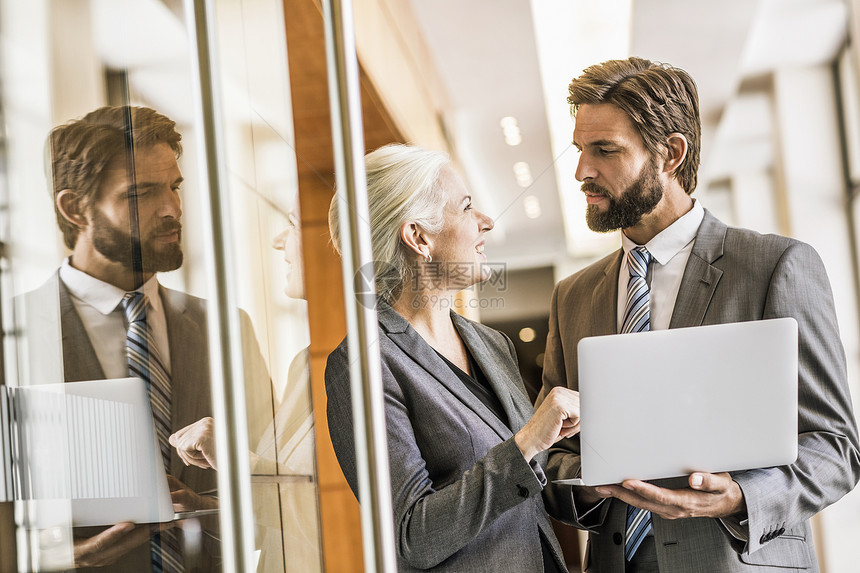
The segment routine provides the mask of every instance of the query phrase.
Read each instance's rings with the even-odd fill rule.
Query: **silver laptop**
[[[597,485],[618,483],[626,479],[653,479],[687,475],[693,471],[720,472],[791,464],[797,457],[798,344],[797,323],[792,317],[748,322],[584,338],[578,344],[579,387],[581,395],[581,478],[556,481],[573,485]]]
[[[144,381],[138,378],[35,385],[11,389],[10,400],[16,419],[17,496],[24,504],[25,519],[30,527],[109,525],[126,521],[141,523],[165,522],[212,512],[206,511],[174,513],[163,461],[157,443],[148,394]]]

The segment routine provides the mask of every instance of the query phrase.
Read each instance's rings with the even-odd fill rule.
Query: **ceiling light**
[[[536,333],[535,330],[529,327],[524,327],[519,332],[519,337],[521,341],[526,343],[534,341],[536,337]]]
[[[528,218],[533,219],[538,219],[541,215],[541,211],[540,202],[537,196],[529,195],[524,198],[523,203],[525,213]]]
[[[509,116],[501,118],[500,123],[506,144],[513,146],[519,145],[522,141],[521,133],[516,118]]]
[[[518,162],[513,165],[513,171],[518,185],[523,188],[527,188],[532,185],[533,181],[529,165],[525,162]]]

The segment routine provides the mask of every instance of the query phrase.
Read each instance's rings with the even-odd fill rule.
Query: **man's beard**
[[[663,196],[663,187],[659,179],[657,162],[651,161],[642,168],[639,176],[618,198],[612,197],[606,189],[594,183],[586,182],[581,187],[584,192],[600,194],[610,202],[605,212],[600,212],[597,205],[587,205],[586,220],[590,229],[597,232],[608,232],[631,227],[639,223],[643,216],[653,211]]]
[[[143,243],[138,239],[133,239],[129,233],[112,225],[110,221],[98,210],[93,209],[93,222],[94,226],[93,243],[95,249],[110,261],[119,263],[131,271],[138,270],[145,273],[150,273],[171,271],[180,267],[183,261],[183,255],[179,239],[174,243],[165,244],[160,249],[155,247],[152,240],[143,239]],[[150,236],[179,231],[181,238],[181,224],[174,219],[167,219],[151,231]],[[141,259],[137,265],[138,269],[134,269],[133,253],[136,249],[140,253]]]

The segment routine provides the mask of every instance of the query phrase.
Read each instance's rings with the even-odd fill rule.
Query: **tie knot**
[[[645,278],[649,264],[651,259],[651,255],[645,247],[635,247],[628,252],[628,264],[630,275],[637,277]]]
[[[121,306],[128,322],[130,323],[145,319],[145,311],[148,300],[144,294],[137,291],[125,293],[121,302]]]

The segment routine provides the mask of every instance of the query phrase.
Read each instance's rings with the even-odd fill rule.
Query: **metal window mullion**
[[[220,508],[221,546],[224,570],[240,573],[253,571],[254,532],[245,405],[241,326],[234,285],[228,278],[236,276],[232,250],[231,208],[226,175],[227,160],[224,150],[224,132],[221,124],[220,85],[218,78],[217,41],[214,31],[214,10],[211,0],[185,0],[186,23],[191,51],[195,115],[201,194],[204,210],[203,215],[209,247],[206,251],[209,292],[208,316],[210,367],[218,465],[218,489]]]
[[[378,338],[378,327],[373,280],[366,280],[358,269],[373,269],[364,160],[364,144],[357,59],[355,48],[352,2],[348,0],[324,0],[323,4],[329,91],[340,225],[341,247],[348,333],[353,416],[365,567],[366,572],[393,573],[396,569],[392,505]]]

